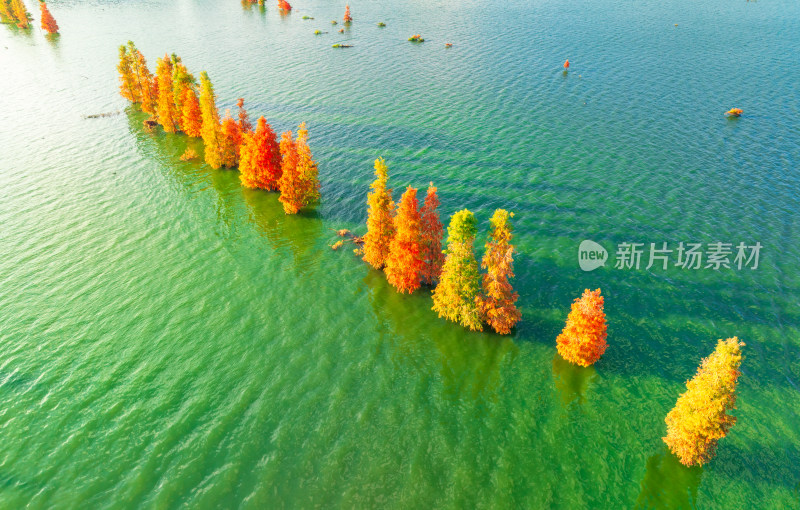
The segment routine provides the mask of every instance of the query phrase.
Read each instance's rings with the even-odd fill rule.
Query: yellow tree
[[[465,209],[455,213],[452,217],[448,229],[448,242],[446,256],[439,282],[433,292],[433,309],[439,316],[473,330],[479,331],[483,328],[479,306],[479,298],[481,287],[481,281],[477,261],[474,254],[474,242],[477,231],[477,222],[473,213]]]
[[[30,15],[25,6],[22,0],[10,0],[10,9],[13,16],[17,23],[18,27],[27,29],[29,27],[29,23]]]
[[[686,383],[687,391],[678,398],[676,405],[668,414],[665,420],[667,425],[667,436],[662,439],[685,466],[707,463],[714,457],[719,439],[725,437],[730,429],[736,422],[736,418],[727,413],[736,407],[736,387],[742,359],[741,348],[746,345],[736,337],[725,340],[719,340],[714,352],[703,360],[695,376]]]
[[[503,209],[497,209],[493,215],[490,221],[492,227],[486,247],[486,251],[482,261],[482,266],[487,272],[483,276],[483,295],[481,299],[481,309],[485,321],[499,334],[508,334],[521,318],[521,314],[515,304],[519,295],[514,291],[509,281],[514,275],[513,270],[513,259],[514,247],[511,243],[512,235],[512,227],[509,220],[514,215]]]
[[[157,94],[155,85],[157,82],[153,77],[148,68],[145,58],[141,52],[137,49],[132,41],[128,41],[128,50],[130,54],[135,85],[138,92],[137,97],[141,98],[140,99],[142,111],[152,114],[156,113]]]
[[[205,148],[205,160],[212,168],[217,169],[222,165],[221,150],[221,139],[219,114],[216,105],[216,99],[213,87],[206,72],[204,70],[200,76],[200,96],[199,100],[202,119],[202,126],[201,133]]]
[[[420,285],[420,272],[422,268],[422,251],[420,231],[420,216],[418,208],[417,190],[409,186],[401,198],[394,221],[396,232],[391,241],[389,253],[386,262],[385,272],[389,283],[402,293],[406,292],[413,293]]]
[[[173,66],[169,56],[165,54],[163,58],[156,59],[156,74],[158,86],[157,117],[159,122],[167,133],[173,133],[177,131],[178,127],[176,120],[176,116],[172,83]]]
[[[120,94],[126,99],[133,103],[137,103],[141,102],[141,92],[137,85],[137,79],[134,74],[132,56],[125,45],[119,46],[119,62],[117,68],[119,73],[120,89]]]
[[[376,179],[370,186],[372,191],[368,193],[368,206],[367,232],[364,237],[363,260],[376,269],[383,269],[390,249],[390,244],[395,232],[393,217],[395,205],[391,196],[392,188],[387,188],[388,180],[388,169],[383,158],[377,158],[374,164]]]
[[[442,249],[443,226],[440,220],[438,212],[439,201],[437,194],[437,188],[430,182],[420,215],[420,230],[422,249],[422,259],[421,280],[428,284],[433,284],[438,281],[444,261],[444,256]]]
[[[173,100],[175,108],[175,120],[177,125],[180,130],[187,131],[183,125],[183,111],[184,99],[186,96],[186,91],[194,87],[196,83],[194,76],[188,70],[179,57],[173,54],[172,57],[172,78]]]
[[[557,338],[557,349],[560,355],[567,361],[585,367],[594,363],[602,356],[606,349],[607,328],[604,310],[604,301],[599,288],[592,292],[586,288],[581,298],[574,300],[563,331]]]

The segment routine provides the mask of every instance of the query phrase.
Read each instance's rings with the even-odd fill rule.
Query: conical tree
[[[718,441],[727,435],[728,431],[736,423],[736,418],[728,414],[730,410],[735,409],[737,380],[740,374],[740,367],[742,359],[741,348],[746,345],[736,337],[723,340],[719,339],[715,350],[709,357],[704,359],[695,376],[686,383],[687,391],[678,398],[676,405],[668,414],[665,420],[667,425],[667,436],[662,439],[685,466],[708,463],[715,455]]]
[[[521,318],[521,314],[515,305],[518,295],[513,289],[509,281],[514,275],[513,270],[513,259],[514,247],[511,243],[512,231],[510,219],[514,214],[502,209],[497,209],[490,220],[492,227],[486,247],[486,251],[482,261],[482,266],[487,272],[483,277],[483,295],[481,299],[481,309],[484,319],[498,334],[508,334]]]
[[[13,16],[16,21],[17,26],[21,28],[27,29],[29,26],[30,15],[25,6],[22,0],[10,0],[10,9]]]
[[[184,97],[182,103],[182,119],[181,124],[184,131],[190,137],[202,137],[202,116],[199,101],[193,87],[189,87],[184,90]]]
[[[50,34],[54,34],[58,33],[59,28],[56,21],[50,12],[45,2],[40,0],[40,8],[41,28],[46,31]]]
[[[448,242],[446,256],[439,282],[433,292],[433,309],[439,316],[473,330],[482,330],[482,325],[478,300],[481,288],[481,280],[474,252],[474,242],[477,231],[477,222],[473,213],[465,209],[455,213],[452,217],[448,229]]]
[[[438,281],[444,261],[444,256],[442,249],[443,226],[440,220],[438,212],[439,201],[437,194],[437,188],[430,183],[421,212],[420,231],[422,250],[422,267],[420,272],[422,283],[433,284]]]
[[[200,96],[199,100],[202,119],[202,136],[205,148],[205,161],[213,168],[217,169],[222,165],[221,152],[221,139],[219,114],[216,105],[216,99],[213,87],[206,72],[204,70],[200,76]]]
[[[282,204],[286,214],[296,214],[300,210],[302,203],[301,177],[298,171],[298,156],[296,144],[291,131],[284,131],[282,135],[279,145],[281,157],[281,177],[278,184],[280,191],[280,195],[279,199]]]
[[[156,64],[156,72],[158,87],[157,116],[158,121],[167,133],[173,133],[177,131],[178,127],[176,120],[176,116],[172,83],[172,76],[173,72],[171,59],[167,54],[162,58],[157,59]]]
[[[346,5],[346,8],[345,13],[343,19],[344,23],[351,23],[353,20],[352,15],[351,17],[349,5]]]
[[[273,190],[278,189],[278,181],[281,176],[281,158],[279,146],[274,132],[263,116],[258,119],[256,131],[248,135],[241,149],[239,166],[241,183],[246,187]]]
[[[241,132],[244,133],[252,131],[252,125],[249,119],[249,116],[247,112],[244,107],[244,98],[238,98],[237,105],[239,109],[238,114],[239,124]]]
[[[409,186],[402,196],[397,208],[397,213],[394,219],[394,224],[396,232],[391,241],[389,253],[386,262],[385,272],[389,283],[402,293],[406,292],[413,293],[420,285],[420,272],[422,268],[422,251],[420,231],[420,214],[418,209],[417,190]]]
[[[188,70],[179,57],[173,54],[172,57],[172,67],[173,69],[172,78],[173,100],[175,108],[175,121],[179,129],[185,132],[186,130],[183,125],[183,111],[184,99],[186,95],[186,91],[196,85],[196,81],[194,77]]]
[[[157,82],[149,70],[144,56],[135,46],[133,42],[129,40],[128,48],[132,61],[133,74],[141,103],[142,112],[156,114],[157,93],[155,85]]]
[[[575,300],[572,306],[562,333],[557,337],[557,349],[560,355],[567,361],[585,367],[594,363],[602,356],[606,349],[607,328],[604,310],[604,300],[599,289],[592,292],[586,288],[581,298]]]
[[[316,202],[320,199],[320,187],[317,163],[314,160],[308,142],[308,131],[304,122],[298,126],[298,134],[296,142],[296,148],[298,159],[297,168],[301,178],[300,182],[301,196],[301,207],[310,205]]]
[[[137,79],[134,73],[132,57],[125,45],[119,46],[119,62],[117,68],[119,73],[120,89],[120,93],[124,98],[133,103],[141,102],[141,92],[137,85]]]
[[[221,137],[220,154],[222,166],[233,168],[239,163],[239,159],[240,147],[243,141],[243,137],[238,122],[231,117],[229,110],[226,110],[226,115],[222,121],[221,132]]]
[[[280,144],[282,173],[278,183],[281,194],[279,199],[283,205],[286,214],[296,214],[301,208],[310,205],[319,200],[319,184],[317,164],[313,159],[308,143],[308,130],[303,122],[298,128],[298,136],[296,141],[292,140],[292,132],[284,132]]]
[[[374,164],[376,179],[370,186],[372,191],[368,193],[368,206],[367,232],[364,237],[363,260],[376,269],[382,269],[389,253],[390,244],[395,232],[393,217],[395,206],[391,195],[393,189],[387,188],[388,180],[388,169],[383,158],[377,158]]]

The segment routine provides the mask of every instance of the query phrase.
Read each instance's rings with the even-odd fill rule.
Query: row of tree
[[[508,334],[522,317],[515,304],[519,296],[512,287],[514,247],[510,212],[497,209],[490,220],[490,229],[481,266],[486,272],[481,274],[473,249],[478,225],[473,213],[465,209],[452,214],[449,225],[446,251],[442,251],[443,226],[439,218],[437,188],[431,183],[420,209],[416,189],[409,186],[396,206],[388,182],[388,169],[383,158],[375,161],[375,179],[368,194],[368,216],[363,248],[356,251],[374,268],[384,270],[389,283],[399,291],[412,293],[424,284],[433,285],[433,308],[440,316],[474,330],[482,330],[485,323],[500,334]],[[241,182],[248,187],[281,191],[280,200],[289,215],[319,199],[318,171],[307,143],[308,131],[302,123],[295,139],[291,131],[283,132],[280,143],[264,117],[260,117],[254,131],[241,98],[236,120],[228,111],[220,121],[212,84],[204,71],[198,83],[175,54],[157,60],[155,77],[149,71],[144,57],[131,41],[120,49],[120,94],[138,105],[169,133],[181,131],[204,140],[206,162],[214,168],[239,166]],[[663,440],[684,465],[704,464],[714,456],[718,442],[736,421],[727,413],[735,407],[742,343],[736,337],[719,341],[714,352],[702,364],[673,409],[666,417],[667,433]],[[573,303],[564,328],[556,340],[558,353],[567,361],[585,367],[597,362],[607,349],[607,327],[601,290],[586,291]]]
[[[368,194],[367,233],[364,237],[363,260],[376,269],[383,269],[389,283],[401,292],[412,293],[423,284],[435,285],[433,293],[433,308],[440,316],[474,330],[481,331],[485,323],[501,334],[508,334],[522,317],[515,304],[518,296],[509,282],[513,275],[513,254],[511,218],[514,214],[502,209],[496,210],[490,221],[491,229],[482,263],[486,273],[481,275],[474,251],[474,242],[477,232],[477,221],[473,213],[465,209],[454,214],[449,222],[447,250],[442,253],[443,226],[439,219],[437,190],[431,182],[423,207],[419,208],[416,189],[408,186],[396,208],[388,182],[388,170],[383,159],[375,160],[375,179]]]
[[[235,120],[228,109],[224,118],[220,119],[213,86],[206,72],[201,72],[199,83],[175,54],[157,59],[155,76],[150,72],[143,55],[130,40],[127,45],[120,46],[118,67],[121,95],[151,115],[150,123],[161,125],[166,133],[183,132],[191,137],[199,137],[203,140],[205,161],[213,168],[239,168],[241,181],[244,186],[280,192],[280,200],[287,214],[296,214],[300,209],[319,201],[320,193],[317,164],[313,159],[308,143],[308,131],[304,123],[298,127],[296,139],[291,131],[284,132],[279,143],[274,131],[263,116],[259,118],[254,131],[242,98],[238,99],[238,114]]]
[[[29,28],[32,17],[22,0],[0,0],[0,17],[5,22],[14,23],[20,28],[26,29]],[[41,28],[51,34],[58,33],[58,26],[54,18],[50,12],[45,1],[41,0],[39,1],[40,8]]]

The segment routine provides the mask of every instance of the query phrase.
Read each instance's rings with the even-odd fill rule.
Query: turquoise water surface
[[[354,24],[339,35],[344,3],[297,0],[290,15],[233,0],[50,0],[62,35],[46,40],[38,26],[30,31],[0,27],[0,508],[474,508],[800,508],[800,175],[800,4],[793,0],[623,1],[351,1]],[[429,289],[401,296],[348,249],[332,251],[336,228],[363,233],[372,161],[385,156],[396,198],[406,186],[438,185],[443,217],[467,206],[480,220],[479,257],[491,213],[500,206],[515,212],[516,279],[523,319],[512,336],[468,332],[432,313]],[[243,96],[251,116],[265,115],[278,133],[307,122],[324,198],[318,208],[287,218],[275,194],[241,188],[237,172],[179,160],[187,145],[201,151],[200,141],[141,129],[145,116],[117,94],[117,46],[133,39],[154,70],[155,58],[175,51],[195,74],[208,70],[223,111]],[[665,416],[717,339],[736,335],[746,342],[735,425],[710,464],[688,470],[664,448]],[[578,268],[577,247],[585,238],[600,242],[613,256],[618,243],[761,243],[758,269],[618,269],[612,263],[589,273]],[[554,347],[574,297],[599,286],[605,298],[609,348],[598,364],[584,370],[561,361]],[[746,112],[737,120],[722,115],[733,106]],[[425,44],[405,41],[420,32]],[[85,115],[120,112],[93,120]]]

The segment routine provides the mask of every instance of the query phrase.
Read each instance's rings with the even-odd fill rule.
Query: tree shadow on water
[[[653,509],[658,510],[685,509],[696,508],[698,488],[700,484],[703,472],[703,468],[699,466],[687,467],[682,465],[676,456],[670,453],[665,444],[661,446],[658,451],[647,460],[645,476],[640,483],[640,492],[635,505],[635,509]]]
[[[587,390],[597,376],[597,372],[594,366],[582,367],[573,364],[565,360],[556,352],[553,358],[552,363],[554,382],[556,388],[561,398],[562,407],[567,408],[574,403],[581,404],[585,402]]]

